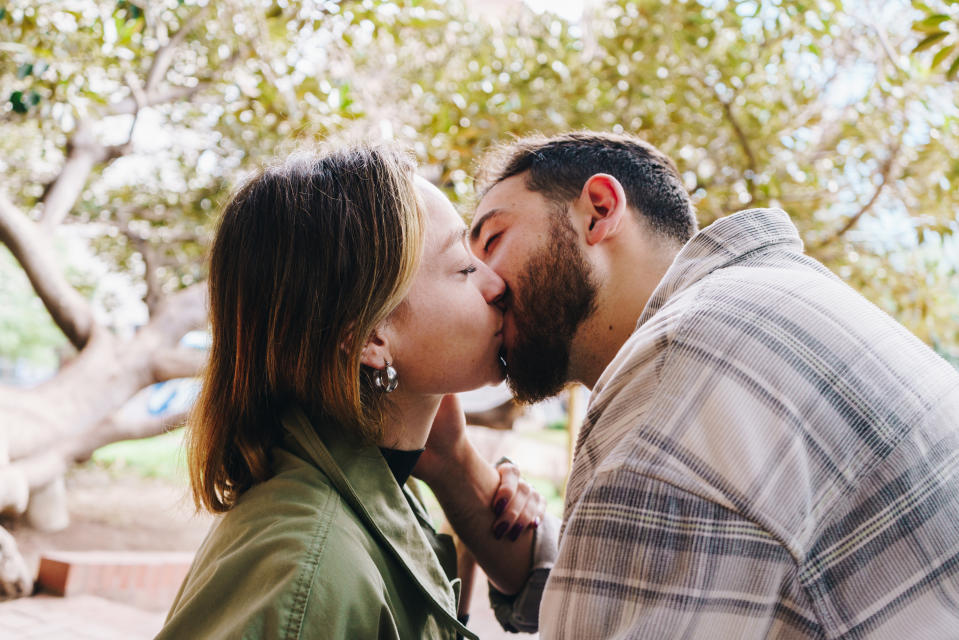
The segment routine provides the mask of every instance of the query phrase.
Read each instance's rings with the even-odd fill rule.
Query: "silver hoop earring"
[[[373,377],[374,386],[379,390],[385,393],[391,393],[398,387],[398,374],[396,370],[387,360],[383,369],[376,370]]]

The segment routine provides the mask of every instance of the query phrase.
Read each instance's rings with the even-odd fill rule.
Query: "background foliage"
[[[8,195],[34,212],[85,126],[97,140],[123,150],[99,162],[58,235],[89,250],[63,254],[72,276],[117,331],[129,331],[145,314],[129,302],[204,279],[203,255],[219,208],[241,176],[289,149],[323,139],[392,138],[414,150],[425,173],[468,210],[474,164],[485,149],[512,135],[586,128],[631,132],[647,138],[677,160],[704,224],[746,206],[782,206],[792,215],[811,253],[941,352],[959,361],[959,282],[955,183],[959,178],[956,65],[957,3],[853,1],[613,0],[592,4],[578,23],[517,6],[495,14],[441,1],[290,2],[277,0],[161,0],[154,2],[74,0],[17,0],[0,3],[0,165]],[[63,342],[13,275],[18,267],[0,255],[0,357],[42,359]],[[159,50],[176,37],[184,37],[163,84],[170,99],[129,114]]]

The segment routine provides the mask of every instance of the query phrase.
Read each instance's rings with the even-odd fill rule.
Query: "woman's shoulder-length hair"
[[[259,172],[240,187],[222,212],[209,257],[209,300],[212,346],[188,432],[187,453],[195,504],[217,513],[230,509],[243,492],[272,475],[270,452],[283,435],[279,415],[292,403],[346,432],[360,445],[377,441],[383,424],[383,405],[360,364],[360,353],[373,328],[395,310],[407,293],[421,254],[424,218],[414,186],[414,164],[407,154],[383,146],[353,146],[319,154],[298,154]]]

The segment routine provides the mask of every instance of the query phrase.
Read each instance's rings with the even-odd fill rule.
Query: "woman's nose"
[[[506,288],[505,283],[501,277],[483,262],[477,261],[478,274],[480,277],[480,291],[487,303],[492,304],[496,302],[503,294]]]

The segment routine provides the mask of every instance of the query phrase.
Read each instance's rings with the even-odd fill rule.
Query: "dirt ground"
[[[185,479],[181,483],[176,480],[144,477],[132,471],[117,471],[93,465],[84,465],[73,469],[66,478],[70,513],[70,526],[59,532],[42,532],[23,524],[3,521],[3,525],[14,535],[21,551],[32,570],[36,571],[41,553],[50,550],[109,550],[194,551],[199,545],[213,521],[212,516],[195,513]]]

